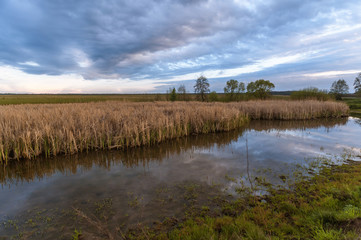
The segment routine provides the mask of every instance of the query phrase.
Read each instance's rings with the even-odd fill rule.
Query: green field
[[[158,94],[0,94],[0,105],[23,104],[45,104],[68,103],[82,103],[91,102],[114,101],[139,102],[164,101],[169,100],[169,95],[164,93]],[[350,111],[351,116],[357,117],[361,117],[361,97],[344,97],[343,100],[345,102],[349,105],[351,112]],[[217,101],[223,102],[227,100],[224,93],[217,93]],[[289,96],[285,95],[277,95],[273,95],[271,98],[279,100],[284,99],[289,99]],[[187,94],[186,97],[187,100],[196,100],[195,94]],[[178,100],[182,100],[179,96]],[[244,96],[245,100],[247,98]]]
[[[152,94],[0,94],[0,105],[25,104],[45,104],[68,103],[82,103],[91,102],[114,101],[139,102],[166,101],[169,101],[169,94],[161,93],[156,93]],[[184,99],[190,101],[196,100],[196,95],[191,93],[187,93],[186,96],[177,95],[177,101],[183,101]],[[209,99],[209,101],[227,102],[225,94],[221,93],[216,93],[217,97],[216,100]],[[271,98],[275,100],[286,99],[290,96],[277,95],[273,95]],[[242,98],[243,100],[247,100],[247,96],[244,94]]]
[[[361,118],[361,98],[359,97],[345,97],[344,99],[343,97],[343,101],[347,103],[350,109],[350,115],[354,117],[358,117]]]
[[[2,94],[0,97],[0,105],[23,104],[44,104],[48,103],[52,104],[57,103],[82,103],[89,102],[114,101],[125,101],[138,102],[159,101],[166,100],[166,94]]]

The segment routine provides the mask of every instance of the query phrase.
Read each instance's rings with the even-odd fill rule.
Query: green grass
[[[162,101],[169,101],[171,97],[167,94],[163,93],[157,94],[0,94],[0,105],[27,104],[45,104],[68,103],[84,103],[91,102],[114,101],[141,102]],[[216,93],[213,97],[210,95],[208,101],[213,102],[228,102],[228,101],[224,93]],[[270,98],[276,100],[280,100],[284,99],[287,100],[291,97],[280,95],[274,95]],[[186,96],[187,101],[192,101],[196,100],[196,95],[189,92]],[[246,94],[242,94],[241,100],[245,101],[252,99]],[[177,101],[181,101],[183,97],[177,97]]]
[[[347,103],[350,109],[350,114],[351,116],[361,118],[361,97],[344,97],[342,100]]]
[[[168,234],[167,239],[321,239],[356,239],[360,238],[361,210],[361,166],[359,162],[340,166],[323,166],[320,173],[309,180],[300,180],[293,185],[292,190],[270,188],[270,195],[262,198],[250,195],[246,204],[240,207],[236,202],[230,205],[234,212],[230,216],[208,217],[198,217],[189,219]]]
[[[334,98],[329,94],[328,94],[326,90],[322,90],[314,87],[310,87],[301,90],[292,92],[290,96],[291,99],[294,100],[302,100],[311,99],[315,100],[324,101],[332,100]]]
[[[121,101],[140,102],[159,101],[166,100],[166,94],[0,94],[0,105],[23,104],[43,104],[50,103],[48,104],[63,103],[81,103],[90,102],[113,101]]]

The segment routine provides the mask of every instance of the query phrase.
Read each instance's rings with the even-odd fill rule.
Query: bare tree
[[[197,95],[197,98],[202,101],[206,101],[207,95],[206,97],[206,93],[210,92],[209,87],[210,85],[207,78],[202,75],[196,80],[196,84],[194,86],[194,90]]]
[[[357,77],[356,77],[353,86],[354,84],[355,93],[356,93],[360,94],[361,92],[361,73],[359,73]]]
[[[183,84],[181,84],[178,88],[178,98],[179,100],[183,100],[183,101],[187,100],[186,91],[185,85]]]

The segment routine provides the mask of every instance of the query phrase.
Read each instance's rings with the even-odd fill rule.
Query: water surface
[[[229,179],[244,176],[255,176],[260,169],[270,169],[274,172],[286,174],[290,165],[304,162],[306,158],[339,156],[345,152],[353,152],[360,155],[361,143],[358,139],[361,135],[361,121],[355,117],[347,119],[300,121],[254,121],[245,129],[229,132],[194,136],[177,139],[155,146],[131,149],[127,151],[102,151],[50,158],[15,162],[0,169],[0,221],[12,219],[33,219],[43,214],[50,218],[44,222],[52,222],[63,213],[74,208],[96,211],[97,215],[111,205],[111,219],[107,219],[110,225],[127,227],[139,223],[144,223],[150,225],[167,217],[181,218],[191,206],[209,204],[209,200],[230,192],[232,185]],[[63,215],[62,225],[63,238],[68,238],[74,223],[67,225],[67,215]],[[55,227],[50,224],[44,225],[51,234],[41,237],[50,239],[57,232]],[[1,227],[0,235],[13,234],[11,227]]]

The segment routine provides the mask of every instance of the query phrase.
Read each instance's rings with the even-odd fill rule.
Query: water
[[[28,161],[15,162],[0,169],[0,221],[6,221],[7,227],[0,227],[0,235],[12,235],[18,232],[29,233],[29,238],[36,238],[43,233],[42,238],[61,238],[68,239],[75,226],[97,229],[88,222],[74,218],[75,208],[100,220],[110,228],[120,226],[125,229],[141,223],[150,226],[167,218],[181,219],[191,209],[205,205],[214,208],[218,207],[216,200],[219,196],[232,198],[233,179],[243,176],[256,176],[260,170],[269,169],[278,174],[287,174],[290,165],[304,162],[306,158],[340,156],[340,154],[353,152],[360,156],[361,146],[361,120],[354,118],[347,119],[302,121],[253,121],[248,128],[231,132],[193,136],[170,141],[156,146],[132,149],[125,152],[115,151],[104,151]],[[9,223],[8,219],[17,219],[17,229]]]

